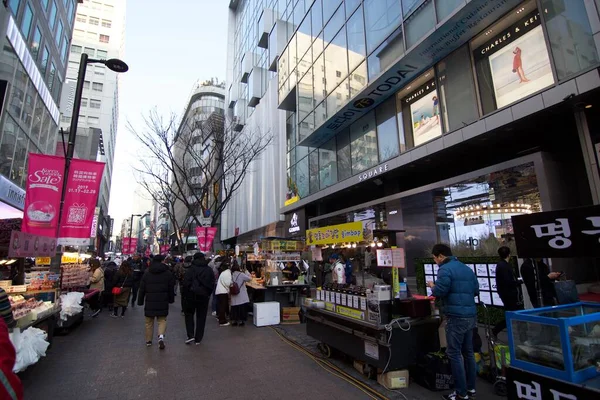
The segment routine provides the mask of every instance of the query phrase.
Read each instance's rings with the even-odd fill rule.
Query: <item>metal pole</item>
[[[532,261],[534,269],[536,276],[536,291],[539,307],[543,307],[544,306],[543,301],[543,297],[541,283],[540,273],[538,264],[534,258],[532,258]]]
[[[57,227],[57,238],[59,237],[59,233],[64,206],[64,201],[66,193],[70,164],[71,160],[73,157],[76,137],[82,96],[85,77],[87,67],[88,57],[87,53],[82,53],[81,56],[77,82],[74,100],[70,127],[68,141],[67,152],[65,156],[65,166],[63,178],[63,182],[59,212],[59,217]]]
[[[132,231],[133,222],[133,219],[134,215],[131,215],[130,220],[129,238],[128,239],[128,251],[131,247]]]

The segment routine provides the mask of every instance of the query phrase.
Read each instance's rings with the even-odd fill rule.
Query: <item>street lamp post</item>
[[[87,64],[99,63],[104,65],[111,70],[118,73],[122,73],[127,72],[129,68],[126,63],[118,59],[101,60],[88,58],[88,56],[84,51],[81,56],[76,89],[73,105],[72,115],[68,140],[67,152],[65,156],[65,166],[63,178],[63,182],[59,212],[59,217],[57,227],[57,237],[59,237],[59,232],[67,186],[67,182],[70,166],[74,153],[76,136],[82,96],[83,92]]]

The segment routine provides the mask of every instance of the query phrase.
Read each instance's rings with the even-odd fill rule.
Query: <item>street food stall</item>
[[[401,248],[387,248],[377,247],[377,263],[379,267],[390,268],[392,277],[391,284],[375,284],[371,287],[338,282],[326,283],[316,289],[315,298],[306,300],[306,327],[308,335],[320,341],[319,349],[327,356],[331,355],[331,350],[335,349],[359,361],[381,370],[385,373],[405,369],[415,365],[420,356],[429,352],[439,350],[438,328],[440,323],[440,318],[432,315],[431,300],[425,296],[409,296],[399,279],[398,269],[404,268],[404,254]],[[371,239],[365,241],[362,221],[307,230],[307,245],[329,247],[333,247],[351,243],[361,246],[370,246]]]
[[[521,399],[563,399],[578,400],[600,398],[600,303],[575,302],[570,304],[548,305],[540,308],[506,313],[511,361],[511,365],[507,370],[508,398],[512,400]],[[540,280],[536,260],[547,257],[553,259],[576,258],[582,263],[585,258],[597,261],[600,254],[600,206],[594,206],[525,215],[512,217],[518,256],[532,259],[536,270],[538,299],[543,304]]]

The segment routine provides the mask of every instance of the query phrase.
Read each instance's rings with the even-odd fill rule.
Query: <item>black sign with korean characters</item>
[[[546,257],[550,258],[581,257],[597,257],[600,253],[600,205],[593,206],[513,216],[512,220],[518,256],[522,258],[536,258]]]
[[[579,385],[539,375],[509,366],[507,369],[507,396],[508,400],[587,400],[600,398],[600,389],[591,388],[587,386]]]
[[[292,237],[305,236],[306,232],[306,218],[304,209],[300,209],[285,215],[285,237]]]

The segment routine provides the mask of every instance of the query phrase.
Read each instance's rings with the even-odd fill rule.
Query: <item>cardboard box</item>
[[[282,307],[282,319],[281,323],[284,324],[299,324],[300,320],[299,315],[300,307]]]
[[[365,375],[365,365],[367,365],[363,362],[358,360],[354,360],[353,365],[356,370],[360,373],[364,375]]]
[[[280,304],[277,302],[264,302],[260,303],[253,303],[253,321],[254,325],[258,327],[265,326],[276,325],[280,323]]]
[[[377,380],[379,384],[389,389],[398,389],[407,388],[409,385],[409,370],[399,370],[397,371],[391,371],[384,374],[378,374]]]

